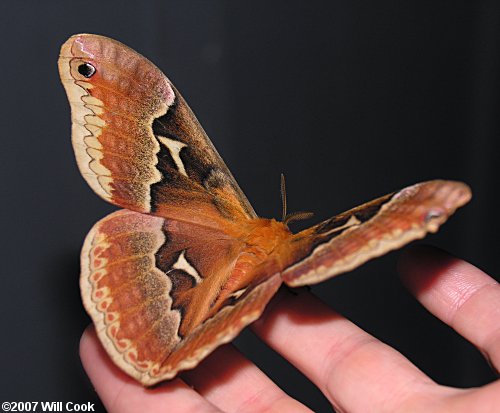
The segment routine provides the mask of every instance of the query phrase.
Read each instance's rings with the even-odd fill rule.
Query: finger
[[[411,396],[420,393],[428,393],[429,389],[439,387],[399,353],[371,336],[346,319],[340,316],[311,294],[303,292],[297,295],[281,292],[277,301],[272,302],[262,318],[255,323],[253,328],[260,337],[273,348],[285,357],[315,383],[338,410],[345,411],[402,411]]]
[[[97,338],[94,328],[91,326],[85,330],[80,342],[80,354],[83,365],[99,396],[109,413],[163,412],[167,410],[178,412],[221,412],[219,410],[179,379],[176,379],[152,389],[147,389],[118,369],[112,362],[105,352]]]
[[[308,408],[285,393],[256,366],[235,349],[232,345],[227,345],[218,349],[193,370],[188,371],[182,374],[183,379],[210,402],[225,412],[258,412],[262,411],[271,412],[310,412]]]
[[[500,363],[500,287],[496,281],[474,266],[464,261],[454,257],[441,250],[426,246],[420,246],[411,249],[403,255],[400,261],[400,271],[403,281],[421,303],[435,315],[449,325],[479,348],[489,359],[498,370]]]

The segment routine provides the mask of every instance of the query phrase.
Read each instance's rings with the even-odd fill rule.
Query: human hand
[[[258,336],[305,374],[325,395],[337,411],[362,412],[372,411],[435,412],[445,411],[462,412],[497,412],[500,405],[500,380],[478,388],[460,389],[438,385],[394,349],[374,338],[329,308],[310,293],[291,294],[282,291],[269,305],[262,317],[251,326]],[[308,408],[285,393],[256,366],[229,344],[218,349],[195,369],[182,373],[180,377],[151,389],[146,389],[115,366],[102,348],[92,326],[84,332],[81,342],[80,353],[84,367],[109,413],[156,412],[209,412],[226,411],[251,412],[268,411],[291,412],[311,411]],[[470,341],[486,356],[497,371],[500,365],[500,288],[497,282],[474,266],[434,248],[418,247],[404,255],[400,267],[402,279],[409,289],[427,309]]]

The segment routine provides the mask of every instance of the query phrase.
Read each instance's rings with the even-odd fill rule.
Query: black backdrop
[[[291,210],[314,210],[316,222],[364,201],[415,182],[435,178],[461,179],[473,186],[474,200],[427,242],[446,248],[493,274],[498,273],[496,258],[499,241],[498,207],[500,2],[496,1],[392,1],[320,2],[146,1],[129,3],[117,1],[3,1],[0,5],[2,99],[1,106],[2,245],[1,288],[1,401],[59,400],[81,402],[98,400],[78,361],[78,340],[89,321],[78,298],[79,249],[85,235],[94,222],[114,209],[92,193],[78,173],[70,144],[69,106],[58,78],[56,63],[60,46],[69,35],[80,32],[98,33],[119,39],[152,59],[182,91],[260,216],[280,216],[279,173],[286,173]],[[423,310],[400,285],[394,269],[398,253],[392,253],[351,273],[312,288],[326,302],[377,337],[394,346],[439,383],[472,387],[492,380],[492,374],[475,349]],[[238,346],[278,383],[316,411],[329,411],[328,404],[305,378],[246,331],[237,341]]]

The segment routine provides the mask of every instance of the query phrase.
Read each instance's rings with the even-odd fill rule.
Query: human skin
[[[498,411],[500,404],[500,379],[478,388],[458,389],[437,384],[396,350],[378,340],[328,307],[307,290],[294,294],[283,289],[272,301],[261,318],[251,326],[253,331],[268,345],[288,360],[318,387],[338,412],[491,412]],[[155,412],[173,411],[178,412],[296,412],[311,411],[306,406],[285,393],[255,365],[230,344],[219,348],[195,369],[183,373],[180,377],[151,389],[146,389],[115,366],[102,348],[91,325],[84,333],[81,340],[80,353],[83,365],[108,412],[112,413]],[[401,279],[413,295],[432,313],[476,346],[498,372],[500,364],[500,288],[497,282],[473,265],[432,247],[418,246],[409,249],[401,258],[399,268]]]

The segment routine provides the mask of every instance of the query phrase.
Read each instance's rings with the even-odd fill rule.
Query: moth
[[[91,188],[103,199],[122,208],[99,221],[87,235],[82,249],[80,286],[84,306],[94,322],[98,337],[114,363],[145,386],[175,377],[179,371],[193,368],[217,347],[232,340],[242,329],[260,316],[266,305],[283,283],[292,287],[313,284],[353,269],[371,259],[437,230],[457,208],[468,202],[471,196],[468,186],[460,182],[437,180],[417,184],[359,206],[295,234],[288,227],[289,215],[282,222],[258,217],[185,101],[169,80],[153,63],[118,41],[97,35],[79,34],[68,39],[61,48],[58,66],[71,108],[72,142],[79,169]]]

